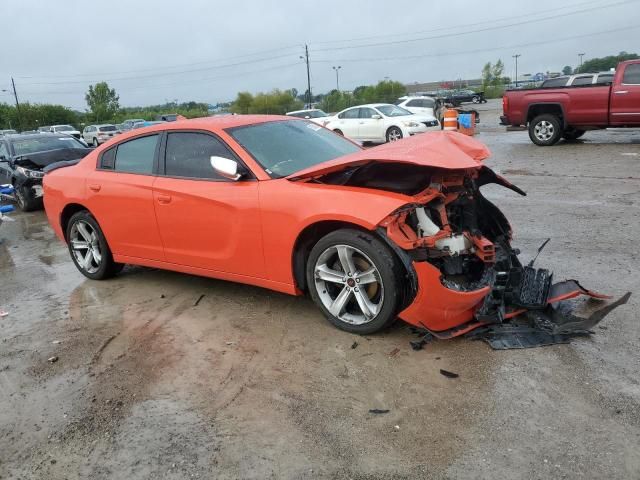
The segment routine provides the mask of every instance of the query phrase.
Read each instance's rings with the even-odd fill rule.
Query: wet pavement
[[[587,132],[583,140],[542,149],[531,144],[525,131],[506,133],[497,124],[497,101],[483,105],[479,138],[494,152],[488,164],[528,192],[527,198],[498,187],[485,186],[486,194],[503,209],[515,229],[515,242],[528,260],[546,237],[552,239],[537,262],[555,270],[555,279],[576,278],[589,288],[619,296],[628,290],[635,294],[601,323],[593,337],[562,345],[527,350],[493,351],[485,344],[464,339],[432,343],[418,353],[409,348],[410,334],[402,323],[382,334],[359,338],[333,328],[307,298],[296,298],[252,287],[145,268],[127,267],[119,277],[103,282],[88,281],[75,270],[65,247],[54,236],[42,212],[12,214],[15,221],[0,225],[0,308],[10,314],[0,319],[0,478],[46,479],[249,478],[604,478],[617,479],[640,478],[640,329],[638,316],[640,283],[640,131]],[[438,373],[441,368],[461,375],[451,380]],[[374,408],[390,410],[384,414],[368,413]]]

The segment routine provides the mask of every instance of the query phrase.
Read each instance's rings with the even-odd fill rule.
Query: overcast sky
[[[304,93],[307,79],[304,62],[300,59],[306,42],[310,50],[312,91],[317,94],[335,88],[336,78],[331,66],[340,66],[340,88],[349,90],[359,85],[375,83],[387,77],[407,83],[479,77],[484,62],[503,59],[506,76],[515,73],[512,55],[519,52],[519,73],[561,70],[564,65],[578,65],[578,53],[585,53],[585,59],[626,51],[640,52],[640,0],[555,0],[479,2],[475,1],[325,0],[319,1],[287,0],[177,0],[113,0],[102,2],[79,0],[0,0],[2,39],[0,70],[0,90],[10,88],[10,77],[14,76],[21,101],[59,103],[82,111],[87,108],[83,97],[89,84],[104,80],[117,89],[122,106],[157,104],[167,100],[216,102],[232,100],[238,91],[256,92],[295,87]],[[13,100],[6,92],[0,92],[0,101],[9,102]]]

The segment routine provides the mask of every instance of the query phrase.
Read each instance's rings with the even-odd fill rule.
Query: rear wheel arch
[[[560,121],[563,127],[567,126],[566,125],[565,120],[564,110],[562,105],[558,103],[538,103],[529,105],[526,119],[527,123],[531,122],[535,118],[539,116],[544,114],[548,114],[556,116]]]
[[[70,220],[73,215],[83,210],[88,212],[93,215],[88,208],[80,204],[74,203],[70,203],[65,206],[62,211],[60,215],[60,223],[65,240],[67,240],[67,228]]]

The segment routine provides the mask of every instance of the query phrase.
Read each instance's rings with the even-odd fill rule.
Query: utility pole
[[[578,55],[580,58],[580,68],[582,68],[583,62],[583,56],[586,54],[584,53],[579,53]]]
[[[21,115],[19,102],[16,90],[15,83],[13,77],[11,77],[12,87],[16,105],[17,110],[18,122],[19,128],[22,129]]]
[[[518,85],[518,58],[522,55],[520,54],[516,54],[511,57],[515,59],[515,79],[516,89]]]
[[[309,56],[308,45],[305,44],[305,56],[300,56],[301,59],[305,60],[306,64],[307,74],[308,85],[307,94],[307,100],[308,108],[311,108],[312,95],[311,91],[310,78],[310,69]]]
[[[339,86],[339,71],[341,68],[341,66],[334,66],[332,67],[336,74],[336,90],[339,91],[340,91]]]

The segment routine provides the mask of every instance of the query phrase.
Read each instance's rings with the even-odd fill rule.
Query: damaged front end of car
[[[486,341],[494,348],[521,348],[567,342],[572,336],[589,334],[592,327],[614,308],[626,302],[630,294],[583,317],[577,316],[566,301],[582,294],[599,301],[611,298],[588,290],[572,279],[554,284],[551,270],[533,267],[533,260],[525,266],[519,259],[519,251],[511,246],[511,228],[503,213],[480,193],[480,187],[490,183],[499,184],[522,195],[526,194],[487,167],[463,170],[429,169],[428,187],[412,197],[412,202],[395,211],[379,224],[379,233],[409,256],[417,288],[412,303],[399,314],[400,318],[417,328],[424,337],[413,344],[415,348],[432,338],[449,338],[465,334]]]

